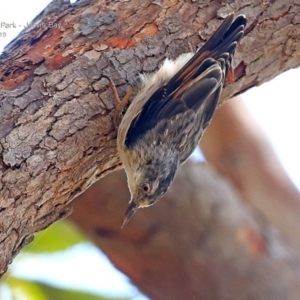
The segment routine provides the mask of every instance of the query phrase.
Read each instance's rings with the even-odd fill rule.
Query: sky
[[[144,300],[148,299],[138,292],[137,288],[130,284],[129,279],[124,275],[113,267],[106,256],[95,246],[89,243],[83,243],[75,246],[68,250],[52,254],[31,255],[27,253],[23,253],[15,258],[16,263],[12,264],[9,270],[14,276],[31,280],[38,280],[55,286],[59,288],[66,288],[91,291],[96,294],[101,294],[110,297],[132,297],[131,300]],[[0,299],[5,300],[1,298],[0,292]],[[74,269],[76,266],[76,272]]]
[[[267,136],[284,167],[295,184],[300,191],[300,165],[299,161],[300,149],[299,133],[300,125],[300,98],[298,89],[299,87],[300,69],[294,69],[283,74],[268,83],[266,83],[261,86],[250,90],[243,94],[243,100]],[[88,289],[95,291],[103,291],[109,294],[113,289],[117,295],[136,294],[134,299],[137,300],[145,299],[132,287],[128,283],[128,279],[123,275],[115,271],[106,258],[94,247],[89,246],[85,249],[84,262],[80,267],[84,274],[91,274],[89,278],[81,278],[74,284],[84,286]],[[13,28],[5,28],[5,26],[0,26],[0,53],[6,44],[18,34],[23,27],[35,17],[50,1],[48,0],[9,0],[1,7],[0,16],[0,22],[11,23]],[[53,268],[52,260],[47,259],[46,261],[42,259],[37,263],[31,262],[29,256],[22,268],[15,272],[21,274],[35,271],[35,276],[48,276],[51,270],[57,275],[57,266]],[[72,267],[72,263],[65,256],[64,259],[56,258],[62,271],[58,273],[64,278],[72,278]],[[77,262],[81,259],[82,253],[81,249],[75,249],[72,254],[78,258]],[[98,267],[92,273],[90,268],[88,272],[83,269],[95,265],[96,261]],[[35,268],[35,264],[43,267],[39,268]],[[99,280],[101,280],[102,286],[99,288]],[[63,282],[61,278],[57,278],[59,282]],[[47,270],[44,275],[40,273]],[[111,280],[104,280],[109,277]],[[34,274],[28,274],[32,277]],[[88,251],[89,255],[85,255]]]
[[[243,98],[248,108],[266,134],[276,154],[290,177],[300,191],[300,161],[299,157],[300,153],[300,98],[299,90],[300,68],[296,68],[288,71],[278,76],[271,81],[250,90],[243,94]]]

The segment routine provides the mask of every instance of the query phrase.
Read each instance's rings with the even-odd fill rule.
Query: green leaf
[[[43,231],[36,234],[34,241],[25,247],[21,250],[25,253],[39,253],[63,251],[77,244],[88,241],[86,237],[77,229],[75,225],[67,221],[63,220],[55,223]]]
[[[86,292],[73,290],[63,289],[56,288],[45,284],[40,284],[41,288],[43,289],[45,294],[47,295],[47,299],[52,300],[127,300],[130,298],[111,298],[94,294]]]
[[[13,300],[27,299],[34,300],[50,300],[44,292],[40,284],[35,282],[25,280],[13,277],[10,277],[8,281],[6,283],[10,289],[12,297]]]
[[[27,299],[34,300],[129,300],[129,298],[114,298],[102,296],[91,293],[81,291],[66,289],[62,289],[53,287],[43,283],[33,281],[29,281],[17,278],[10,276],[6,283],[10,289],[13,300]]]

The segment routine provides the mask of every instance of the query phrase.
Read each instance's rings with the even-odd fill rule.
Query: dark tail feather
[[[243,32],[247,22],[246,17],[243,15],[239,15],[235,20],[234,18],[234,14],[232,13],[226,18],[219,28],[203,46],[197,53],[202,53],[206,51],[214,51],[214,49],[219,47],[220,45],[223,49],[222,45],[223,43],[230,44],[234,41],[240,42],[238,41],[243,37]],[[242,34],[240,37],[236,36],[240,31]]]
[[[227,17],[218,29],[208,41],[203,45],[183,68],[170,80],[166,86],[166,91],[169,92],[174,90],[174,86],[180,86],[182,82],[186,82],[190,78],[195,78],[195,73],[200,74],[197,71],[199,67],[207,58],[211,58],[217,61],[225,53],[229,54],[228,60],[226,62],[226,69],[225,76],[230,68],[232,58],[237,44],[243,36],[245,27],[247,22],[245,15],[239,15],[235,20],[233,12]]]

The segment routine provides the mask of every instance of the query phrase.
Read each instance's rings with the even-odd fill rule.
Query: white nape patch
[[[194,55],[194,53],[189,52],[191,53],[186,53],[182,54],[177,58],[175,60],[165,59],[165,60],[162,65],[157,72],[155,72],[148,74],[142,74],[140,75],[143,83],[143,90],[147,90],[151,89],[152,90],[154,86],[154,91],[160,87],[160,86],[165,84],[190,60]]]
[[[197,162],[206,162],[206,160],[199,146],[197,146],[197,147],[192,154],[190,158],[194,161]]]
[[[172,60],[166,59],[163,64],[160,68],[157,73],[157,75],[163,77],[168,78],[168,80],[172,78],[194,55],[194,53],[185,53],[183,54],[182,54],[174,60]]]

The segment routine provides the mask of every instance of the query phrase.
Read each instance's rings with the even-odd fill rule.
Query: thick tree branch
[[[115,147],[115,130],[112,124],[113,100],[105,79],[99,80],[102,73],[109,74],[117,85],[121,95],[125,93],[130,79],[142,71],[154,71],[165,57],[174,57],[188,50],[188,40],[194,47],[205,41],[221,22],[216,16],[222,17],[233,10],[248,15],[249,23],[246,35],[238,49],[236,57],[236,82],[225,89],[224,99],[263,82],[288,69],[299,65],[299,20],[300,5],[298,0],[291,1],[281,0],[263,5],[261,1],[252,2],[236,1],[224,6],[218,1],[207,1],[203,4],[189,1],[146,1],[106,2],[94,0],[71,5],[63,1],[56,1],[33,21],[34,26],[27,29],[13,42],[9,45],[0,58],[1,109],[0,114],[1,181],[0,198],[0,274],[4,273],[8,263],[24,244],[31,240],[33,233],[45,227],[69,212],[66,206],[75,196],[82,192],[94,181],[120,166]]]
[[[120,227],[129,196],[126,190],[126,177],[124,172],[117,172],[103,178],[78,199],[71,217],[96,243],[106,254],[116,267],[129,276],[136,285],[153,300],[186,299],[197,300],[201,299],[218,300],[247,299],[298,300],[300,291],[300,262],[299,257],[280,236],[276,230],[272,228],[256,213],[243,203],[227,183],[206,166],[189,162],[179,170],[175,181],[166,196],[151,208],[140,210],[123,230]]]
[[[201,147],[209,163],[221,174],[231,181],[242,196],[246,200],[253,204],[257,209],[263,213],[266,218],[286,235],[292,243],[295,248],[300,254],[300,195],[297,189],[293,184],[281,165],[266,137],[241,100],[237,98],[229,101],[218,109],[212,122],[201,142]]]

